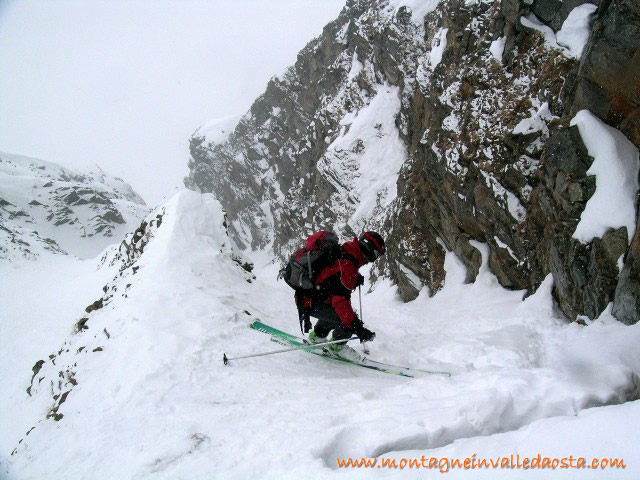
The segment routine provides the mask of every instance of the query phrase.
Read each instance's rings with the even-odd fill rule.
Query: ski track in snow
[[[233,248],[222,227],[223,213],[212,196],[183,191],[166,203],[164,220],[137,263],[139,270],[116,281],[133,285],[89,318],[88,330],[69,337],[55,366],[46,363],[41,373],[47,378],[31,397],[17,396],[8,400],[15,414],[2,437],[35,428],[29,435],[2,441],[0,472],[7,469],[9,478],[326,478],[333,475],[368,477],[375,472],[337,469],[337,457],[417,457],[436,453],[461,454],[482,447],[486,452],[508,456],[524,445],[534,450],[544,443],[549,416],[560,426],[577,417],[576,425],[589,425],[589,408],[637,399],[640,326],[624,327],[606,313],[587,327],[558,318],[551,302],[551,278],[546,280],[537,293],[522,301],[523,293],[502,290],[485,263],[475,284],[464,285],[465,269],[451,252],[446,259],[447,280],[444,289],[431,299],[423,292],[413,303],[400,303],[391,284],[381,282],[363,297],[364,320],[378,335],[370,346],[373,359],[399,365],[450,370],[454,377],[428,376],[410,380],[333,362],[300,351],[222,363],[222,354],[236,356],[281,348],[265,335],[247,328],[255,318],[294,334],[298,328],[292,292],[284,283],[275,281],[278,268],[265,251],[252,254],[257,280],[232,260]],[[43,418],[53,403],[47,382],[68,365],[73,367],[77,383],[58,410],[65,415],[59,422]],[[606,414],[630,420],[614,427],[637,432],[640,416],[636,401]],[[30,370],[14,372],[8,381],[28,387]],[[589,439],[587,432],[576,445],[598,444],[598,431]],[[616,473],[617,478],[633,478],[638,466]],[[418,470],[404,474],[440,476],[441,472]],[[571,442],[571,428],[564,427],[565,442]],[[526,431],[543,432],[531,439]],[[484,245],[475,244],[487,259]],[[68,318],[69,330],[77,318]],[[380,470],[375,475],[393,474]]]

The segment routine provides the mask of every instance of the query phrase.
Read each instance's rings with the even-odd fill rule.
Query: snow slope
[[[114,276],[114,270],[109,268],[97,268],[98,260],[81,260],[69,255],[42,254],[35,263],[23,260],[18,262],[0,261],[0,375],[3,391],[0,397],[0,452],[10,451],[24,434],[26,426],[36,421],[42,412],[39,406],[25,402],[34,364],[40,359],[45,359],[59,347],[61,340],[74,331],[75,321],[88,305],[102,294],[102,287]]]
[[[636,478],[638,474],[637,465],[636,431],[640,425],[640,400],[625,404],[584,410],[574,416],[561,416],[534,422],[516,431],[485,437],[478,437],[459,440],[445,447],[434,449],[427,452],[419,451],[402,452],[402,455],[384,455],[390,460],[395,460],[398,468],[389,468],[378,476],[382,478],[396,475],[403,459],[418,458],[422,464],[422,455],[427,456],[427,466],[433,457],[438,459],[438,467],[427,470],[429,474],[425,475],[425,470],[405,467],[402,471],[402,478],[439,478],[443,473],[447,473],[446,479],[469,479],[520,478],[557,479]],[[489,461],[489,466],[472,470],[453,466],[452,459],[469,460],[468,466],[483,460]],[[511,465],[518,462],[522,465],[527,457],[533,467],[529,469],[514,469]],[[611,458],[623,459],[625,467],[608,468]],[[550,466],[543,469],[538,466],[545,464],[545,458]],[[371,477],[371,470],[361,477]],[[504,466],[505,456],[508,460],[508,468]],[[503,468],[494,468],[499,463]],[[351,469],[350,474],[355,478]]]
[[[363,295],[364,321],[379,335],[370,346],[372,358],[398,364],[446,368],[454,373],[451,379],[433,375],[409,380],[347,365],[340,365],[301,351],[237,361],[225,367],[220,359],[225,351],[229,357],[280,348],[247,325],[256,318],[294,333],[297,325],[291,292],[283,283],[275,283],[277,268],[266,253],[254,253],[255,276],[227,236],[224,212],[213,196],[183,191],[147,216],[144,249],[125,256],[112,251],[105,264],[111,264],[115,278],[107,284],[102,306],[88,315],[87,328],[64,339],[33,380],[32,397],[10,399],[12,412],[40,412],[39,418],[16,419],[24,424],[22,441],[12,438],[1,469],[10,478],[327,478],[336,475],[367,477],[372,472],[338,469],[337,457],[403,457],[417,454],[514,454],[544,447],[560,456],[572,445],[575,455],[617,455],[629,464],[616,478],[637,478],[639,454],[629,449],[629,438],[638,431],[638,403],[618,407],[593,408],[638,399],[640,327],[618,324],[608,312],[587,326],[568,324],[554,313],[548,278],[538,292],[522,302],[522,293],[502,290],[486,266],[486,246],[475,244],[483,252],[485,263],[475,284],[464,285],[464,267],[453,254],[448,253],[446,287],[430,299],[424,290],[416,301],[403,305],[389,284],[380,282],[372,293]],[[574,434],[598,426],[598,433],[575,440]],[[28,383],[32,371],[14,372]]]

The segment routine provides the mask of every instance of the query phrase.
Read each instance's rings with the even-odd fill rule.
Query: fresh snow
[[[542,33],[544,37],[545,41],[545,45],[551,48],[561,49],[566,55],[566,50],[557,43],[556,35],[552,28],[549,27],[542,22],[538,18],[535,14],[531,13],[529,15],[520,17],[520,21],[523,26],[534,29]]]
[[[401,139],[395,122],[401,106],[400,92],[398,87],[387,85],[380,85],[377,93],[368,106],[359,111],[357,118],[353,121],[349,135],[363,140],[365,149],[359,163],[359,174],[355,181],[355,185],[360,201],[358,206],[350,221],[355,225],[360,221],[372,214],[377,205],[384,208],[390,205],[397,195],[397,181],[400,169],[408,157],[405,143]]]
[[[357,77],[361,71],[362,71],[363,67],[362,63],[358,60],[357,52],[354,52],[352,62],[351,68],[348,74],[348,80],[350,81]]]
[[[559,30],[556,35],[557,43],[567,48],[573,57],[580,59],[591,33],[591,21],[593,14],[597,11],[597,6],[589,3],[586,3],[575,8],[571,11]]]
[[[452,111],[447,117],[443,119],[442,128],[458,134],[460,133],[459,121],[457,115]]]
[[[413,23],[419,26],[423,26],[424,22],[424,17],[428,14],[436,10],[441,0],[390,0],[389,5],[393,7],[396,13],[400,8],[405,7],[409,8],[411,10]]]
[[[544,102],[538,110],[531,109],[531,117],[521,120],[512,131],[513,134],[521,134],[526,135],[538,132],[548,134],[547,122],[555,117],[550,111],[548,102]]]
[[[347,222],[355,232],[362,229],[363,221],[379,209],[388,207],[397,195],[397,179],[401,168],[408,156],[406,146],[402,140],[395,122],[401,106],[400,92],[398,87],[385,84],[377,86],[377,92],[366,106],[357,111],[346,113],[340,123],[342,127],[340,135],[330,144],[323,158],[318,164],[318,169],[339,191],[347,189],[353,201],[348,207],[354,211]]]
[[[16,262],[0,261],[0,355],[0,376],[3,380],[3,393],[0,398],[0,458],[12,450],[25,433],[39,418],[42,413],[41,406],[29,401],[26,393],[32,373],[31,369],[38,360],[45,359],[59,347],[62,340],[73,332],[76,322],[86,307],[102,296],[102,287],[116,274],[112,268],[99,268],[97,259],[81,260],[69,255],[49,255],[40,255],[37,262]],[[3,471],[0,467],[0,479]]]
[[[596,237],[600,238],[610,229],[626,227],[629,243],[633,237],[636,227],[636,214],[635,203],[639,188],[638,175],[640,166],[638,149],[618,130],[604,123],[587,110],[582,110],[575,115],[571,122],[571,126],[577,126],[589,154],[594,160],[587,174],[596,176],[596,191],[588,201],[572,237],[583,243],[589,243]]]
[[[502,63],[502,59],[506,42],[506,37],[504,36],[497,39],[492,42],[489,49],[492,56],[496,60],[500,63]]]
[[[372,358],[392,364],[451,370],[453,377],[430,376],[409,379],[339,364],[300,351],[236,361],[224,367],[221,354],[232,356],[274,350],[267,336],[247,328],[255,318],[294,334],[298,328],[292,290],[275,280],[278,267],[267,252],[253,252],[254,273],[241,268],[244,261],[227,235],[223,211],[213,196],[182,191],[152,212],[147,221],[162,213],[162,224],[149,231],[150,242],[134,265],[121,264],[111,251],[107,256],[111,302],[89,315],[88,330],[68,335],[86,305],[102,294],[105,270],[97,270],[95,279],[82,280],[87,289],[64,291],[74,299],[57,316],[46,345],[56,355],[54,364],[47,360],[34,382],[32,398],[22,393],[31,380],[30,364],[47,355],[35,349],[33,361],[5,369],[2,405],[11,413],[8,423],[2,423],[1,473],[8,478],[172,478],[313,478],[413,475],[441,477],[440,471],[337,469],[337,457],[397,458],[442,455],[532,455],[623,456],[628,468],[602,475],[637,479],[640,456],[634,444],[639,419],[637,403],[605,407],[638,398],[637,379],[640,372],[640,325],[623,326],[607,311],[587,326],[567,322],[556,315],[551,294],[553,280],[548,276],[536,293],[523,300],[523,293],[503,290],[488,269],[488,246],[474,241],[484,260],[475,284],[465,284],[466,270],[454,253],[446,253],[446,285],[432,298],[425,289],[415,301],[403,304],[389,281],[379,281],[371,293],[363,294],[363,319],[378,336],[369,346]],[[8,318],[14,343],[38,341],[37,329],[53,319],[29,314],[30,329],[18,329],[23,298],[5,287],[17,277],[9,271],[3,278],[2,319]],[[50,283],[49,277],[23,271],[23,283],[29,275],[35,304]],[[44,417],[54,403],[52,394],[66,393],[59,422]],[[590,478],[591,472],[567,471],[568,478]],[[508,473],[489,470],[472,472],[492,477]],[[558,474],[550,470],[536,472],[536,478]],[[78,385],[68,383],[69,374],[69,370]],[[510,470],[516,479],[523,474]]]
[[[447,45],[447,36],[448,28],[441,28],[434,36],[432,43],[432,47],[429,53],[429,68],[433,71],[437,66],[441,62],[444,51]]]
[[[375,476],[382,478],[437,478],[446,473],[444,478],[456,480],[477,479],[517,479],[521,478],[586,480],[603,478],[634,479],[638,470],[631,464],[637,462],[637,438],[632,429],[640,428],[640,400],[624,404],[584,410],[575,415],[539,420],[517,430],[488,437],[475,437],[458,440],[447,446],[430,450],[428,454],[439,459],[442,465],[431,470],[429,476],[424,476],[424,470],[409,469],[390,469],[395,473],[384,472]],[[526,458],[530,458],[529,465],[539,465],[546,459],[559,459],[555,468],[540,469],[482,468],[471,470],[452,466],[450,459],[475,460],[477,464],[481,459],[502,463],[504,457],[508,457],[511,465],[511,455],[504,452],[513,452],[513,464],[518,461],[522,464]],[[625,468],[591,468],[591,461],[613,458],[624,459]],[[396,459],[396,465],[401,465],[403,458],[416,458],[420,461],[425,452],[415,450],[385,455],[381,458]],[[561,464],[577,466],[580,457],[585,458],[587,467],[576,469],[568,469]],[[367,474],[356,475],[352,478],[367,478]],[[537,457],[538,463],[532,463]]]
[[[243,115],[233,115],[209,121],[196,130],[193,135],[195,137],[201,136],[205,138],[208,143],[220,144],[225,142],[233,131],[241,119]],[[274,116],[278,114],[275,112]]]
[[[557,33],[538,19],[533,13],[520,17],[521,24],[526,27],[534,29],[542,33],[544,35],[546,47],[557,49],[566,57],[579,59],[590,36],[591,32],[591,17],[598,8],[594,5],[588,3],[578,6],[572,10],[560,29]]]

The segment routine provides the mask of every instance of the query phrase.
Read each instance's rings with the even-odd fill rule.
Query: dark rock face
[[[579,70],[575,98],[572,112],[585,108],[590,110],[610,125],[616,127],[630,139],[636,146],[640,146],[640,62],[640,2],[632,0],[610,0],[601,2],[596,21]],[[637,222],[635,235],[624,259],[624,264],[615,293],[613,313],[621,321],[630,324],[640,321],[640,233]],[[636,210],[640,211],[640,199],[636,203]]]
[[[632,322],[638,320],[640,251],[628,249],[626,229],[613,230],[585,245],[572,238],[586,204],[596,190],[595,177],[586,174],[592,162],[577,129],[568,125],[575,112],[587,108],[639,145],[638,126],[640,19],[637,0],[600,1],[591,37],[580,60],[551,45],[539,28],[523,25],[521,17],[534,15],[551,36],[583,0],[508,0],[470,5],[457,0],[444,2],[420,20],[407,8],[376,2],[352,0],[331,24],[299,54],[297,63],[281,78],[274,78],[226,141],[216,144],[199,135],[192,138],[188,187],[215,192],[230,216],[230,231],[245,245],[255,247],[273,243],[274,250],[283,256],[310,231],[328,227],[345,236],[370,228],[386,231],[388,252],[374,273],[392,278],[402,299],[413,300],[424,286],[435,295],[446,280],[444,261],[447,251],[454,252],[467,267],[467,281],[474,282],[483,260],[475,241],[488,245],[488,266],[505,288],[535,291],[547,275],[553,274],[557,303],[568,317],[597,317],[616,297],[614,310]],[[372,182],[373,194],[357,183],[370,172],[375,150],[394,144],[395,138],[403,147],[389,150],[375,168],[383,169],[401,155],[402,161],[390,176],[394,185]],[[358,122],[372,111],[372,135]],[[374,110],[384,99],[390,107]],[[623,255],[625,264],[620,275],[619,260]],[[388,111],[392,121],[384,123]],[[633,245],[640,245],[637,233]]]
[[[637,227],[635,235],[630,247],[627,252],[624,264],[615,293],[615,298],[613,312],[616,317],[621,321],[627,324],[634,324],[640,321],[640,228]],[[637,226],[640,226],[640,219],[638,217]]]
[[[593,27],[593,32],[579,68],[575,100],[572,112],[587,108],[608,124],[620,130],[636,145],[640,145],[640,62],[640,3],[635,0],[610,0],[603,1]]]

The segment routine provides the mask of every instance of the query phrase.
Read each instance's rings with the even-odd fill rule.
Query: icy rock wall
[[[489,266],[504,288],[535,290],[549,272],[555,277],[554,295],[565,314],[572,319],[597,316],[611,301],[620,319],[630,324],[639,320],[638,248],[630,248],[626,228],[614,228],[585,244],[573,237],[584,209],[596,189],[596,178],[588,172],[593,161],[572,118],[585,109],[624,134],[636,147],[640,144],[640,62],[640,18],[638,1],[528,0],[481,1],[349,0],[338,18],[300,52],[296,64],[279,77],[274,77],[232,133],[212,141],[198,131],[191,139],[190,173],[185,185],[200,191],[215,192],[229,215],[231,233],[246,247],[272,246],[283,257],[311,230],[329,227],[344,236],[372,227],[386,231],[390,251],[375,273],[392,277],[405,301],[415,298],[424,286],[434,295],[445,285],[444,257],[447,250],[455,252],[467,267],[467,281],[475,281],[482,258],[473,241],[489,245]],[[640,244],[637,232],[630,245]]]

